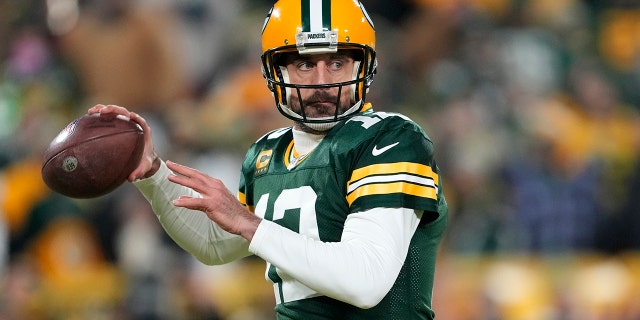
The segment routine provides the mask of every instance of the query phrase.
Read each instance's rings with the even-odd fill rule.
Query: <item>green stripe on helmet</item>
[[[302,32],[309,32],[310,30],[310,0],[302,0],[301,3],[301,15],[302,19],[301,24],[302,22]]]
[[[322,0],[322,21],[323,31],[327,31],[332,30],[331,23],[331,0]]]
[[[331,0],[302,0],[301,2],[302,32],[313,32],[326,31],[331,30]],[[321,10],[321,30],[312,30],[312,19],[312,14],[318,14],[318,12],[310,12],[313,10]],[[318,26],[313,26],[314,27],[320,27]],[[311,9],[316,8],[318,9]]]

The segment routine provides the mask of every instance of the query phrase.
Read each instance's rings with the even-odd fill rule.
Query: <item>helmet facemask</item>
[[[293,48],[282,48],[265,52],[262,57],[263,71],[268,87],[273,93],[278,110],[286,117],[318,131],[324,131],[331,128],[340,121],[356,114],[362,110],[368,89],[372,82],[376,67],[375,52],[370,48],[363,46],[344,45],[340,47],[345,49],[354,60],[353,70],[350,80],[342,82],[321,84],[294,84],[290,82],[288,73],[281,56],[297,51]],[[308,105],[316,100],[329,101],[336,101],[333,115],[321,117],[313,117],[307,114]],[[314,90],[313,94],[303,99],[304,90]],[[318,50],[311,54],[324,53]],[[345,98],[345,94],[348,94],[349,99]]]

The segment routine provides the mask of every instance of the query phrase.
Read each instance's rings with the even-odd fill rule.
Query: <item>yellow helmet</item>
[[[266,17],[262,32],[262,70],[268,86],[274,96],[279,111],[288,118],[308,124],[319,123],[333,123],[351,116],[362,110],[366,93],[376,71],[375,28],[363,5],[357,0],[279,0],[273,6]],[[342,49],[355,50],[359,52],[352,81],[319,85],[297,85],[286,82],[288,78],[285,68],[277,63],[277,55],[286,52],[297,52],[301,54],[332,53]],[[291,90],[298,90],[302,88],[321,88],[351,86],[351,98],[352,106],[340,115],[337,107],[335,116],[319,118],[310,118],[291,110],[289,103]]]

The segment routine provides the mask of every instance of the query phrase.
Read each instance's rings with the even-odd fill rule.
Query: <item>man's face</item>
[[[291,54],[286,61],[286,68],[288,72],[290,83],[294,84],[311,85],[336,83],[353,80],[354,60],[350,55],[340,51],[335,53],[305,55]],[[291,90],[291,97],[290,106],[294,112],[301,114],[300,98],[302,98],[302,102],[305,107],[304,114],[310,118],[314,118],[334,116],[338,102],[340,114],[349,109],[352,105],[351,98],[351,86],[343,86],[338,98],[339,87],[319,88],[309,89]]]

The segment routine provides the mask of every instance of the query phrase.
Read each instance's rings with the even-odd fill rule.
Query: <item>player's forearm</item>
[[[206,264],[223,264],[248,255],[248,241],[241,237],[224,231],[201,212],[180,208],[172,205],[171,201],[182,195],[196,195],[194,191],[167,181],[169,170],[163,162],[156,173],[149,178],[133,182],[150,203],[162,226],[176,243],[199,260]]]

